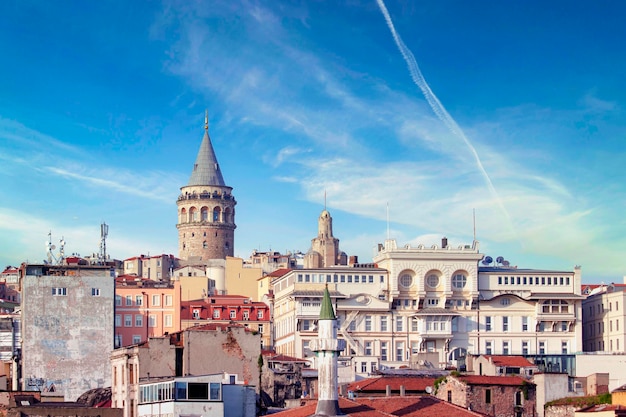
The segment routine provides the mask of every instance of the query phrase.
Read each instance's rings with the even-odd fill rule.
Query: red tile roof
[[[358,398],[351,400],[344,398],[339,398],[339,404],[342,412],[352,417],[387,417],[391,416],[412,417],[439,417],[443,416],[450,417],[468,417],[483,416],[483,414],[473,412],[443,401],[431,396],[411,396],[407,397],[390,397],[368,398]],[[303,406],[272,414],[278,417],[303,417],[314,416],[316,409],[316,401],[310,400],[303,400]]]
[[[281,268],[269,273],[258,279],[256,280],[260,280],[266,277],[280,277],[286,274],[292,270],[289,268]]]
[[[497,366],[520,367],[524,367],[535,366],[531,361],[521,356],[494,355],[484,355],[484,357],[492,361],[493,364]]]
[[[528,381],[521,377],[517,376],[493,376],[468,375],[464,376],[459,376],[458,379],[464,382],[469,385],[501,385],[508,386],[521,385],[524,383],[528,383]]]
[[[399,391],[402,385],[406,391],[414,391],[424,392],[427,386],[433,386],[435,378],[414,376],[413,377],[399,376],[383,376],[357,381],[348,385],[348,390],[365,393],[370,392],[385,392],[388,385],[392,391]]]

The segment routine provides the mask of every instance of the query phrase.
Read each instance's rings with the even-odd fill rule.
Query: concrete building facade
[[[626,284],[618,284],[612,283],[607,285],[597,285],[584,287],[586,298],[582,301],[583,337],[583,351],[588,352],[626,353]]]
[[[21,270],[23,287],[22,320],[22,390],[48,391],[54,385],[54,391],[63,393],[66,400],[73,401],[86,391],[107,386],[111,383],[108,357],[113,346],[114,328],[114,281],[110,267],[71,265],[23,265]]]
[[[182,187],[177,201],[178,211],[178,221],[177,225],[179,241],[179,257],[186,260],[206,261],[212,259],[224,259],[228,256],[233,256],[234,250],[235,212],[236,201],[232,193],[232,188],[225,184],[208,132],[208,115],[205,119],[205,132],[188,184]]]

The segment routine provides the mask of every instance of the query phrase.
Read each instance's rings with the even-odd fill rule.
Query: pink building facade
[[[170,283],[157,282],[132,276],[125,276],[116,277],[115,302],[115,347],[129,346],[145,341],[150,337],[157,337],[176,332],[181,330],[181,293],[180,284],[177,280]]]

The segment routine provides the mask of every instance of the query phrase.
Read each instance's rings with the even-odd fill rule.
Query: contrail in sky
[[[511,219],[500,198],[475,149],[462,130],[446,110],[430,88],[422,74],[412,52],[406,46],[396,31],[390,16],[383,0],[377,0],[378,5],[386,21],[388,27],[391,32],[395,42],[406,62],[411,76],[415,84],[419,87],[434,113],[448,128],[452,133],[463,140],[471,152],[475,160],[477,166],[484,178],[490,191],[495,198],[503,213],[507,219],[513,231]]]

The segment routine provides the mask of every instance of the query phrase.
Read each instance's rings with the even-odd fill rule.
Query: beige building
[[[606,285],[590,285],[584,286],[586,298],[582,303],[583,337],[584,341],[583,346],[585,352],[622,353],[626,352],[626,290],[626,284],[612,284]]]
[[[126,259],[123,262],[123,275],[131,275],[156,281],[169,281],[173,271],[179,264],[178,259],[172,255],[163,254],[155,256],[147,256],[143,254],[139,256]]]
[[[226,186],[208,132],[208,115],[205,119],[205,132],[188,184],[182,187],[177,201],[178,213],[179,256],[183,259],[203,262],[213,259],[224,259],[228,256],[233,256],[234,250],[235,210],[236,201],[232,193],[232,187]]]

